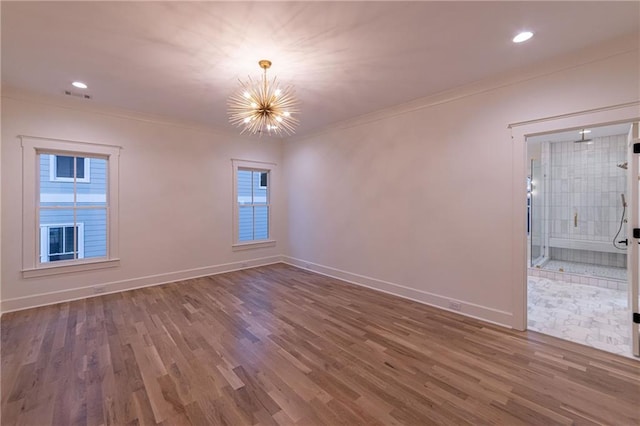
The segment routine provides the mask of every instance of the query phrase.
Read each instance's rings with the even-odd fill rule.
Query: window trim
[[[253,161],[236,159],[232,159],[233,179],[232,178],[233,192],[233,206],[232,221],[233,225],[232,246],[232,251],[245,250],[259,248],[272,247],[276,245],[276,241],[273,237],[273,208],[272,204],[273,194],[273,185],[271,185],[276,167],[276,163]],[[239,241],[239,205],[237,199],[237,190],[238,170],[249,170],[268,173],[267,177],[268,191],[267,197],[268,217],[268,238],[263,240]]]
[[[74,179],[73,177],[57,177],[57,162],[56,160],[58,156],[66,156],[59,154],[60,155],[52,154],[49,158],[49,180],[53,182],[74,182]],[[84,178],[76,178],[75,182],[79,183],[90,183],[90,158],[84,157]]]
[[[74,223],[58,223],[54,224],[48,224],[40,225],[40,264],[52,262],[48,258],[52,255],[49,251],[50,246],[49,235],[48,231],[52,228],[64,227],[73,227]],[[76,259],[73,259],[74,264],[76,260],[84,258],[84,222],[77,222],[76,225],[78,229],[77,233],[78,245],[77,249],[78,255]],[[46,256],[42,255],[46,252]],[[55,261],[58,262],[65,262],[63,261]],[[43,260],[45,256],[47,259]]]
[[[119,266],[119,166],[120,146],[66,140],[23,135],[19,135],[23,153],[23,182],[22,263],[22,274],[24,278],[36,277]],[[40,225],[37,215],[40,176],[39,175],[38,154],[42,152],[71,156],[98,157],[107,158],[107,198],[108,202],[107,213],[107,256],[102,258],[81,259],[51,262],[40,262]]]

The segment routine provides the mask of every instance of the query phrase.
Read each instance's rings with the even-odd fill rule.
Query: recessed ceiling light
[[[513,42],[516,43],[521,43],[530,39],[533,35],[533,33],[528,31],[525,31],[520,33],[513,38]]]
[[[72,84],[74,87],[82,89],[86,89],[88,87],[85,83],[77,81],[74,81]]]

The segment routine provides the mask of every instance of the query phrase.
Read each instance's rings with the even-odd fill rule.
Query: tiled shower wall
[[[626,161],[627,153],[627,135],[619,135],[594,139],[591,143],[555,142],[550,144],[550,154],[549,187],[550,191],[548,224],[551,237],[573,240],[597,241],[611,244],[620,224],[622,213],[621,193],[626,193],[627,171],[616,166]],[[624,251],[611,254],[585,250],[551,248],[551,258],[620,267],[626,266],[626,255]],[[624,240],[626,236],[626,226],[624,226],[617,240]]]

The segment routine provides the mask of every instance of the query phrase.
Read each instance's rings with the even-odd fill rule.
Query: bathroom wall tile
[[[607,243],[611,242],[619,226],[622,210],[620,194],[626,191],[627,173],[616,166],[626,160],[626,134],[603,138],[595,138],[594,144],[576,144],[572,141],[544,144],[542,151],[543,168],[547,171],[546,186],[548,190],[549,216],[542,219],[552,237],[582,241],[596,241]],[[571,260],[577,262],[592,262],[599,265],[624,267],[625,261],[617,256],[612,257],[605,253],[594,252],[592,254],[565,249],[565,251],[549,250],[548,255],[553,259]],[[578,226],[574,226],[574,213],[578,213]],[[625,239],[626,230],[622,231],[619,239]]]

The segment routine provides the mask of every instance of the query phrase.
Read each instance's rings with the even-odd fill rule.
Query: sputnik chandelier
[[[298,121],[294,116],[298,111],[298,102],[294,96],[294,90],[292,85],[280,90],[275,77],[270,82],[267,78],[267,71],[273,63],[268,60],[260,60],[259,65],[264,71],[261,80],[254,82],[250,77],[247,83],[240,81],[240,87],[237,92],[230,97],[228,103],[228,113],[230,123],[242,129],[241,133],[260,134],[266,133],[280,135],[285,134],[289,135],[294,133]]]

